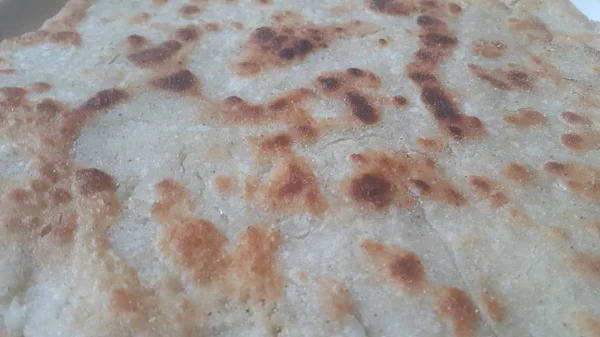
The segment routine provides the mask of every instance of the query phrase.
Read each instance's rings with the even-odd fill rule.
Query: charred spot
[[[399,106],[405,106],[408,104],[408,100],[404,96],[396,95],[398,96],[394,96],[393,99],[394,103]]]
[[[253,32],[251,37],[250,42],[255,43],[265,48],[270,49],[276,50],[280,48],[281,43],[278,38],[277,34],[273,29],[266,27],[259,27]]]
[[[379,117],[377,112],[375,108],[370,104],[366,98],[359,94],[355,92],[348,92],[344,97],[346,102],[352,110],[352,114],[358,119],[365,124],[374,124],[379,121]]]
[[[147,41],[148,40],[144,37],[136,34],[134,34],[127,37],[127,41],[129,45],[136,48],[139,47],[146,45]]]
[[[175,36],[180,40],[186,42],[191,42],[196,41],[199,39],[200,35],[197,30],[193,27],[187,27],[183,28],[180,28],[175,31]]]
[[[417,18],[417,24],[422,27],[430,27],[437,26],[435,27],[445,26],[444,22],[436,18],[429,15],[422,15]]]
[[[302,39],[304,40],[300,40],[293,43],[292,48],[295,54],[299,54],[302,55],[307,53],[311,50],[313,49],[313,44],[308,40]]]
[[[348,68],[346,71],[348,74],[357,77],[361,77],[365,75],[365,72],[362,70],[358,68]]]
[[[393,187],[392,183],[382,176],[372,173],[366,173],[361,176],[352,180],[350,183],[350,187],[349,191],[350,195],[356,202],[367,203],[378,209],[382,209],[389,206],[393,198]]]
[[[421,83],[429,81],[437,81],[437,78],[435,74],[430,72],[420,71],[413,71],[408,74],[408,76],[413,82],[417,83]]]
[[[178,92],[184,92],[189,90],[195,87],[199,82],[194,74],[190,70],[185,69],[155,80],[151,83],[156,87],[160,89],[169,91]]]
[[[181,14],[188,15],[192,15],[200,13],[201,9],[198,7],[194,5],[185,5],[181,7],[179,11]]]
[[[431,47],[437,47],[447,49],[456,45],[458,41],[455,37],[439,33],[433,32],[430,32],[420,35],[421,42],[426,46]]]
[[[431,109],[436,119],[447,121],[456,121],[459,116],[459,112],[456,106],[452,100],[445,91],[441,88],[437,86],[424,87],[421,93],[421,98],[424,103]]]
[[[507,73],[507,77],[513,86],[514,86],[521,89],[531,89],[533,86],[533,81],[530,76],[526,73],[521,71],[516,70],[512,70]]]
[[[393,15],[397,16],[402,15],[408,15],[416,9],[412,6],[396,0],[366,0],[369,8],[375,11],[383,13],[389,15]]]
[[[277,52],[277,55],[281,58],[286,60],[290,60],[294,58],[295,57],[295,53],[293,49],[291,48],[283,48]]]
[[[449,133],[453,138],[458,139],[463,139],[464,137],[463,131],[458,127],[454,126],[448,126],[447,129]]]
[[[116,186],[112,177],[99,169],[91,168],[89,169],[82,169],[75,172],[73,176],[73,182],[78,192],[85,196],[89,196],[99,192],[110,191],[116,191]]]
[[[328,91],[333,91],[337,90],[341,87],[340,82],[337,78],[333,77],[319,77],[318,80],[319,84],[323,87],[322,88]]]
[[[132,62],[137,65],[141,67],[146,67],[157,64],[170,58],[176,54],[182,47],[181,42],[173,40],[169,40],[164,42],[157,46],[137,51],[129,54],[127,58]]]
[[[116,88],[99,91],[96,95],[89,99],[83,104],[82,109],[88,111],[99,111],[107,109],[112,107],[124,101],[129,98],[129,94],[125,90]]]

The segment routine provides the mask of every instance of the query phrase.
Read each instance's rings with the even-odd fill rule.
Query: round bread
[[[596,28],[566,0],[341,0],[329,1],[307,0],[72,0],[38,31],[0,42],[0,337],[240,336],[473,337],[483,336],[600,336],[600,39]]]

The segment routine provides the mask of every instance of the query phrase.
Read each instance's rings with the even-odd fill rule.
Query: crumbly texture
[[[565,0],[334,0],[188,0],[72,0],[37,32],[0,42],[0,336],[54,337],[139,336],[357,336],[479,337],[488,336],[600,336],[600,100],[600,34]]]

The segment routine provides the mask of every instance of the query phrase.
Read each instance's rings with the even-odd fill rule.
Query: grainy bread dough
[[[414,0],[189,0],[73,0],[38,31],[0,43],[0,336],[280,336],[425,336],[578,336],[600,336],[600,155],[599,39],[594,27],[565,0],[478,1]]]

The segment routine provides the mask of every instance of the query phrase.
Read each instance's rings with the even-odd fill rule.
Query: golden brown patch
[[[587,126],[592,125],[592,121],[589,117],[582,114],[577,113],[568,111],[566,111],[561,114],[562,118],[568,125],[575,126]]]
[[[251,137],[250,141],[254,146],[255,153],[256,157],[260,160],[266,158],[275,158],[291,154],[292,137],[287,133],[278,133],[278,134],[266,136],[256,137]]]
[[[501,57],[504,53],[508,46],[498,41],[477,40],[472,42],[472,49],[474,54],[482,56],[489,59],[493,59]]]
[[[239,282],[240,298],[252,304],[266,300],[273,301],[277,299],[283,289],[284,283],[283,277],[276,267],[276,259],[275,254],[283,241],[279,231],[262,227],[248,227],[246,231],[242,233],[236,241],[234,251],[232,255],[231,271],[235,282]]]
[[[508,28],[512,31],[517,35],[525,35],[532,39],[538,40],[542,40],[548,42],[552,40],[552,35],[546,26],[541,20],[536,17],[532,16],[527,16],[519,19],[515,18],[510,18],[508,21]]]
[[[600,336],[600,319],[593,317],[593,315],[589,313],[581,312],[574,312],[571,316],[573,322],[577,331],[581,334],[581,337],[596,337]]]
[[[340,281],[329,279],[324,279],[319,282],[316,294],[316,299],[320,309],[327,317],[329,319],[341,323],[343,322],[343,318],[347,315],[352,315],[354,310],[351,298],[348,291]]]
[[[423,138],[419,137],[416,141],[416,144],[419,150],[426,152],[438,153],[442,151],[444,147],[444,145],[440,140],[428,138]]]
[[[596,281],[600,281],[600,256],[584,253],[575,253],[571,260],[571,267],[575,272],[588,279]]]
[[[507,114],[504,118],[504,122],[511,125],[519,127],[531,127],[543,125],[547,124],[547,120],[545,116],[541,113],[537,111],[529,109],[519,109],[518,111],[511,113]]]
[[[449,321],[456,337],[475,337],[477,318],[475,306],[467,294],[463,291],[457,288],[444,286],[437,289],[436,294],[436,305],[440,316]]]
[[[412,252],[396,247],[391,247],[371,239],[366,239],[361,242],[361,248],[368,258],[369,261],[381,275],[393,282],[405,291],[411,294],[416,294],[424,288],[427,283],[425,271],[417,255]]]
[[[171,179],[165,179],[155,185],[155,193],[157,197],[157,201],[154,202],[151,209],[151,214],[164,223],[168,222],[175,217],[190,217],[194,214],[195,207],[190,194],[184,187],[177,182]]]
[[[577,196],[582,197],[590,201],[596,202],[600,202],[600,171],[585,165],[573,163],[548,162],[544,165],[544,169],[551,175],[560,179],[573,194]]]
[[[468,66],[472,73],[476,75],[480,79],[488,83],[498,89],[506,91],[528,91],[534,89],[536,82],[536,78],[525,68],[512,64],[510,64],[504,69],[499,68],[495,69],[486,69],[470,63]]]
[[[401,154],[390,154],[382,152],[367,151],[360,154],[353,154],[351,157],[356,167],[355,171],[348,181],[344,183],[346,192],[355,203],[366,208],[381,211],[386,209],[393,203],[402,206],[409,206],[415,203],[408,190],[414,190],[422,199],[436,201],[445,204],[459,206],[465,204],[466,200],[457,189],[444,178],[442,172],[431,159],[421,156],[412,156]]]
[[[233,181],[232,177],[228,176],[219,175],[215,177],[214,182],[216,188],[219,193],[227,193],[231,191],[233,183]]]
[[[51,89],[51,85],[47,83],[43,82],[35,82],[31,84],[31,89],[35,92],[39,93],[43,93],[48,91]]]
[[[292,155],[281,160],[274,168],[271,181],[265,186],[263,192],[267,208],[273,211],[282,211],[286,210],[305,211],[315,215],[320,215],[326,210],[328,206],[327,202],[320,192],[319,184],[311,168],[302,158]]]
[[[533,179],[533,176],[529,169],[522,165],[512,162],[506,165],[503,170],[503,176],[507,179],[516,182],[520,184],[525,184],[529,182]]]
[[[471,187],[472,192],[479,197],[489,200],[492,206],[496,208],[501,207],[505,205],[510,202],[509,198],[502,192],[502,188],[495,182],[488,178],[481,176],[469,176],[469,183]]]
[[[579,133],[571,133],[565,134],[561,136],[561,143],[568,149],[574,152],[585,152],[600,149],[600,131],[584,131]]]
[[[290,19],[288,23],[283,23],[267,27],[260,27],[254,30],[247,42],[242,47],[241,58],[236,62],[234,69],[237,74],[243,76],[250,76],[269,69],[288,66],[302,61],[310,54],[322,49],[328,48],[330,44],[339,39],[365,36],[375,30],[371,27],[363,23],[331,26],[332,25],[317,25],[304,22],[298,19]]]
[[[587,222],[586,226],[588,230],[597,236],[600,237],[600,221],[593,221],[588,223]]]
[[[497,296],[493,295],[488,289],[482,289],[479,295],[481,299],[485,312],[490,319],[495,323],[503,323],[506,317],[505,307],[501,304]]]

